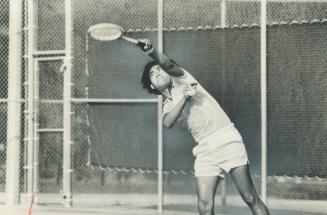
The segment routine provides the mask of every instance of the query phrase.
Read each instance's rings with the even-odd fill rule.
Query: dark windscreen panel
[[[273,175],[326,175],[325,141],[327,137],[326,90],[326,65],[325,54],[327,50],[325,40],[326,24],[312,24],[272,26],[268,28],[268,174]],[[192,74],[217,100],[229,116],[242,135],[249,154],[250,163],[255,172],[259,172],[261,161],[261,144],[260,69],[260,30],[257,26],[250,28],[234,28],[230,29],[174,31],[164,32],[164,52]],[[94,165],[157,169],[156,143],[149,143],[156,140],[156,124],[157,114],[155,105],[148,104],[143,107],[136,105],[132,108],[126,103],[125,110],[142,117],[149,117],[141,127],[129,128],[130,124],[138,119],[120,119],[123,108],[117,108],[114,113],[110,105],[101,106],[90,104],[90,133],[92,156]],[[140,87],[139,81],[144,64],[151,59],[141,53],[138,49],[120,41],[115,45],[107,45],[97,41],[89,41],[89,98],[154,98]],[[194,158],[191,151],[195,143],[187,132],[178,127],[164,130],[164,170],[193,170]],[[143,153],[135,154],[138,158],[131,156],[135,150],[133,143],[121,144],[120,139],[119,132],[114,132],[116,124],[108,125],[112,123],[120,124],[121,134],[135,136],[149,132],[142,140],[138,139],[139,143],[135,143]],[[156,45],[156,34],[149,33],[144,37],[150,37]],[[107,125],[106,129],[99,132],[97,124]],[[117,161],[122,152],[126,156]],[[148,149],[153,156],[146,155]],[[112,117],[100,117],[100,115],[109,115]],[[134,134],[125,134],[126,130]],[[110,138],[115,141],[109,143]]]

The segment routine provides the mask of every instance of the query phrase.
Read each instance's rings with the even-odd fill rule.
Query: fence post
[[[266,66],[267,60],[267,0],[261,0],[261,145],[261,196],[263,201],[267,204],[267,64]]]
[[[32,200],[32,194],[34,191],[34,132],[34,59],[33,54],[35,50],[36,43],[35,28],[36,28],[35,23],[35,0],[27,1],[27,10],[28,16],[27,14],[28,20],[27,22],[28,26],[28,36],[27,43],[28,41],[27,47],[28,49],[27,54],[28,56],[27,81],[28,88],[27,93],[27,151],[27,194],[29,199]]]
[[[8,34],[9,41],[8,84],[8,91],[7,111],[8,116],[7,119],[7,137],[6,182],[6,204],[10,205],[19,204],[20,200],[19,192],[20,166],[20,152],[21,130],[21,89],[21,71],[22,49],[21,45],[22,35],[22,13],[23,1],[19,0],[11,0],[9,3],[9,36]]]
[[[221,4],[220,8],[221,14],[221,28],[226,28],[226,0],[221,0]],[[226,179],[227,181],[226,177],[221,183],[221,203],[222,205],[226,205],[227,200],[226,187]],[[225,76],[225,55],[225,49],[226,51],[225,44],[225,36],[224,33],[222,37],[223,43],[223,47],[221,51],[222,51],[221,56],[222,56],[222,60],[223,70],[222,75]],[[224,78],[225,80],[225,77]]]
[[[37,59],[34,59],[34,63],[33,61],[34,67],[34,130],[33,128],[34,136],[33,140],[34,150],[34,164],[33,171],[34,169],[33,184],[33,189],[35,193],[39,192],[39,176],[40,178],[39,169],[39,138],[40,136],[38,132],[39,124],[39,63]],[[38,195],[35,196],[35,202],[38,202]]]
[[[162,96],[158,96],[158,213],[163,213],[163,133],[162,114]]]
[[[65,0],[65,45],[66,53],[64,65],[65,68],[64,73],[64,87],[63,98],[64,102],[63,122],[63,185],[64,203],[65,207],[72,207],[72,176],[73,172],[72,159],[72,148],[73,144],[72,137],[72,100],[71,102],[72,94],[72,71],[73,65],[72,60],[73,46],[72,42],[73,26],[73,9],[72,4],[73,0]]]
[[[158,213],[163,213],[163,135],[162,116],[162,96],[158,96]],[[158,50],[163,53],[163,0],[158,0]]]
[[[226,26],[226,0],[221,0],[221,28],[225,28]]]

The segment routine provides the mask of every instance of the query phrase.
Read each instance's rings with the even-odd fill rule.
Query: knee
[[[250,205],[251,206],[252,206],[258,203],[258,199],[259,199],[258,195],[254,193],[243,193],[242,196],[246,204]]]
[[[212,199],[203,198],[199,198],[198,203],[199,210],[200,214],[211,214],[211,213],[213,210],[214,204],[214,200]]]

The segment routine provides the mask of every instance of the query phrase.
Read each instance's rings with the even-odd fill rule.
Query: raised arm
[[[137,45],[147,54],[159,65],[169,74],[172,76],[177,77],[183,76],[184,74],[184,70],[173,62],[166,56],[165,55],[154,48],[153,47],[150,40],[148,39],[140,39]]]

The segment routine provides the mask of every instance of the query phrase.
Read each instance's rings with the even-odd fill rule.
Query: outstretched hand
[[[150,40],[146,38],[144,39],[139,39],[137,45],[138,46],[142,49],[142,51],[146,53],[147,54],[151,54],[153,51],[153,47]]]

